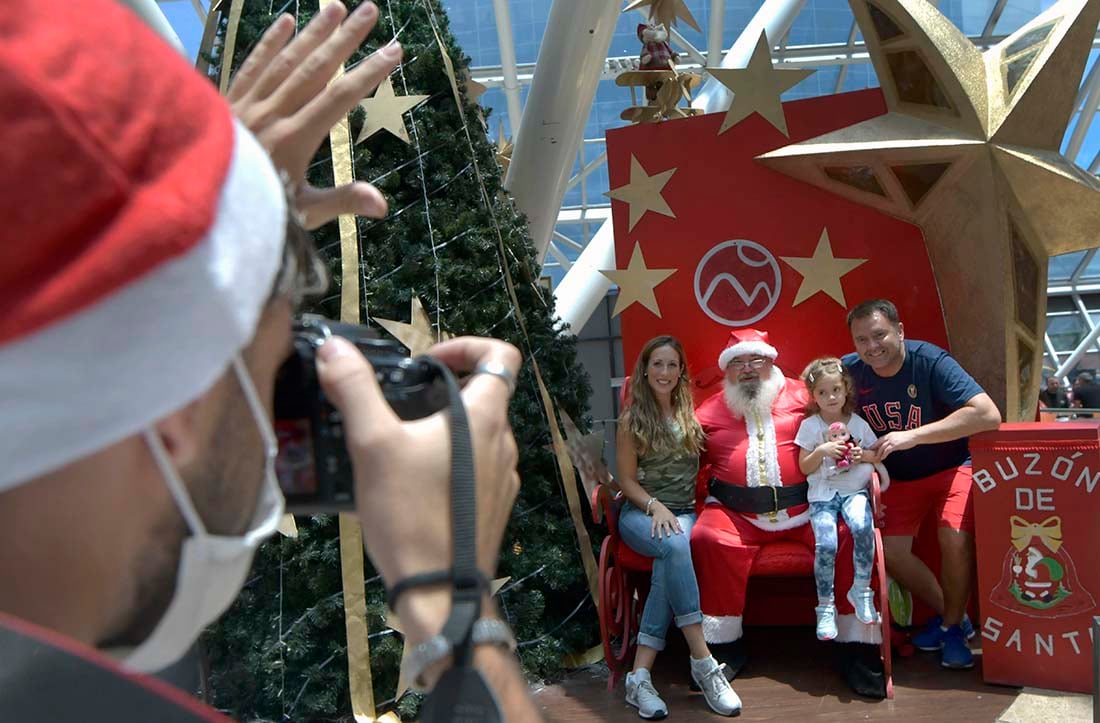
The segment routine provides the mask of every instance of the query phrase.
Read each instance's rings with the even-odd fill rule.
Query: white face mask
[[[274,533],[284,510],[284,500],[274,471],[277,443],[271,424],[241,358],[235,355],[232,365],[265,445],[266,469],[255,514],[249,528],[239,536],[221,536],[208,533],[192,503],[189,493],[174,467],[158,435],[150,429],[144,432],[146,441],[192,535],[184,540],[174,595],[167,610],[149,637],[134,649],[112,651],[127,667],[142,672],[157,672],[178,661],[187,651],[205,628],[219,617],[236,599],[250,569],[255,550],[262,541]]]

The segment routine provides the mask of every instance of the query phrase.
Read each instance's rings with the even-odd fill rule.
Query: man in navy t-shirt
[[[878,298],[861,303],[849,312],[848,324],[857,351],[842,358],[855,383],[858,412],[880,437],[875,446],[894,483],[884,495],[886,514],[884,537],[886,566],[891,576],[938,612],[925,630],[914,637],[914,645],[924,650],[942,650],[942,666],[950,668],[971,668],[974,660],[965,641],[975,632],[964,614],[971,589],[974,560],[972,507],[970,493],[972,479],[968,447],[969,435],[999,427],[1000,413],[991,398],[945,350],[927,342],[907,340],[894,303]],[[912,552],[913,539],[928,513],[936,515],[941,556],[941,580]]]

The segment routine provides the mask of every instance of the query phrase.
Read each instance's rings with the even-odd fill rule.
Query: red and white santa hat
[[[718,365],[723,371],[733,358],[745,355],[755,355],[775,360],[778,355],[776,348],[770,344],[767,332],[749,328],[745,328],[730,332],[726,348],[719,354]]]
[[[250,341],[281,264],[287,210],[282,185],[264,149],[237,121],[210,84],[128,10],[110,0],[19,0],[0,17],[0,103],[4,142],[0,146],[0,195],[4,209],[0,233],[0,492],[124,439],[200,396],[223,374],[232,357]]]

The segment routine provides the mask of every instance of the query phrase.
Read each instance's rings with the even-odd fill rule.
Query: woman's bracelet
[[[654,502],[657,501],[656,498],[651,496],[647,502],[645,509],[645,513],[647,516],[651,516],[651,508]]]

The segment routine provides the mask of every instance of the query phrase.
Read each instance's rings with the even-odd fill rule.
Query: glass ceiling
[[[1080,311],[1083,292],[1074,285],[1100,285],[1100,253],[1080,252],[1050,259],[1049,286],[1066,288],[1057,293],[1067,298],[1051,299],[1051,331],[1046,344],[1048,360],[1065,357],[1091,325]],[[442,0],[458,43],[471,59],[475,78],[480,67],[499,76],[501,54],[492,0]],[[996,0],[941,0],[939,8],[969,36],[982,36],[988,29],[994,38],[1010,33],[1053,4],[1053,0],[1007,0],[999,17],[991,17]],[[853,16],[846,0],[807,0],[786,38],[771,40],[781,47],[846,44],[852,28]],[[623,125],[618,115],[630,100],[626,90],[607,80],[600,83],[585,130],[585,141],[574,166],[574,174],[602,153],[605,130]],[[518,66],[535,64],[553,0],[509,0],[515,53]],[[865,62],[848,64],[839,88],[841,65],[818,67],[816,72],[785,95],[786,100],[878,86],[872,66]],[[599,225],[599,220],[583,223],[559,221],[556,231],[559,237],[544,270],[557,283]],[[205,12],[210,0],[159,0],[160,6],[193,58],[203,32],[197,8]],[[565,194],[562,210],[587,211],[607,208],[608,177],[603,163]],[[728,49],[764,0],[727,0],[723,22],[722,46]],[[621,15],[608,52],[610,57],[637,57],[639,46],[635,27],[645,19],[639,12]],[[681,24],[680,31],[687,42],[705,53],[712,0],[685,0],[703,33]],[[1095,112],[1082,115],[1089,128],[1075,161],[1083,168],[1100,165],[1100,123],[1092,122]],[[500,127],[509,128],[504,92],[499,88],[489,88],[481,103],[491,111],[490,132],[495,138]],[[1062,151],[1081,116],[1080,112],[1070,123]],[[1100,54],[1095,48],[1089,58],[1090,71]],[[529,86],[523,84],[520,90],[521,108]]]

